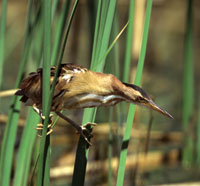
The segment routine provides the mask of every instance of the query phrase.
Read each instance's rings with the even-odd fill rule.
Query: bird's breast
[[[118,95],[100,95],[94,94],[90,93],[92,94],[83,94],[75,96],[66,100],[64,104],[64,108],[68,109],[85,108],[93,107],[106,106],[111,106],[117,104],[119,102],[124,100],[124,98]]]

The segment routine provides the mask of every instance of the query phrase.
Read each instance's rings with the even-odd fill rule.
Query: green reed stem
[[[51,1],[47,0],[44,0],[43,5],[43,15],[44,23],[43,21],[44,26],[43,31],[44,35],[43,48],[43,61],[42,82],[42,112],[44,113],[45,117],[44,124],[40,146],[39,158],[38,163],[37,182],[37,186],[46,186],[50,185],[50,165],[49,167],[50,161],[50,135],[46,135],[48,129],[47,129],[49,117],[50,109],[48,112],[48,105],[52,106],[50,102],[49,104],[50,81],[50,69],[51,49]]]
[[[105,54],[107,50],[108,47],[111,30],[114,14],[115,12],[116,0],[110,1],[100,1],[102,0],[98,1],[97,15],[96,22],[94,39],[92,55],[91,64],[91,70],[95,71],[102,72],[105,64],[105,58],[104,60],[100,60]],[[76,186],[77,185],[81,186],[84,185],[86,168],[88,155],[87,145],[83,138],[81,136],[79,142],[77,149],[75,163],[73,176],[72,181],[72,186]],[[94,122],[95,117],[96,113],[96,109],[85,109],[83,117],[83,124],[89,122]]]
[[[3,70],[4,56],[5,40],[5,36],[6,24],[6,20],[7,4],[7,0],[3,0],[2,3],[2,10],[0,22],[0,91],[2,87],[3,75]]]
[[[13,96],[12,99],[11,106],[8,115],[8,120],[5,128],[2,142],[1,146],[0,165],[0,185],[6,186],[10,185],[10,181],[11,171],[13,156],[15,140],[16,139],[17,125],[19,117],[20,104],[18,96]],[[28,5],[28,11],[26,25],[25,33],[25,37],[22,51],[22,55],[19,68],[18,75],[16,81],[15,88],[18,88],[23,76],[23,74],[29,52],[32,36],[31,14],[32,12],[31,10],[32,0],[29,0]]]
[[[192,116],[194,103],[194,98],[193,100],[194,94],[194,80],[193,63],[193,59],[192,34],[193,30],[192,27],[193,23],[192,22],[192,10],[193,0],[188,0],[187,19],[186,27],[185,46],[185,59],[184,63],[183,82],[183,128],[185,133],[187,134],[185,140],[185,146],[183,150],[183,165],[188,166],[192,164],[194,160],[193,155],[194,157],[193,150],[194,146],[193,139],[193,135],[189,129],[190,127],[190,117]]]
[[[130,105],[129,111],[124,134],[123,141],[121,149],[119,166],[118,170],[117,183],[116,185],[118,186],[122,186],[124,181],[125,169],[126,160],[127,156],[128,146],[130,138],[133,121],[134,117],[135,109],[135,105]],[[147,3],[145,18],[144,27],[143,33],[141,50],[138,63],[135,81],[134,83],[137,85],[139,85],[141,80],[143,67],[144,66],[144,62],[146,51],[148,36],[149,27],[151,14],[152,4],[152,0],[148,0]]]

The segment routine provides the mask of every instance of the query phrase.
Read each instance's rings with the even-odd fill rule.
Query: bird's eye
[[[147,102],[146,98],[139,96],[138,96],[136,100],[137,102],[142,103],[146,103]]]

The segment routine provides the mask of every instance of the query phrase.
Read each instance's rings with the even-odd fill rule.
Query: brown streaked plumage
[[[60,111],[64,109],[71,109],[92,107],[107,106],[111,106],[116,104],[122,101],[126,101],[134,104],[143,105],[152,109],[168,117],[173,118],[170,114],[158,107],[148,96],[141,88],[135,85],[124,83],[117,79],[114,75],[95,72],[89,70],[80,66],[72,64],[62,64],[60,69],[58,78],[52,102],[51,112],[52,111],[60,114]],[[41,88],[42,70],[41,68],[34,72],[30,73],[28,77],[24,79],[20,86],[18,91],[14,94],[22,96],[21,101],[30,106],[35,105],[38,109],[42,109],[42,90]],[[54,65],[51,69],[51,76],[50,83],[52,83],[56,68]],[[80,133],[80,127],[79,130]]]

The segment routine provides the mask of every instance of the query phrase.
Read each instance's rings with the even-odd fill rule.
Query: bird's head
[[[132,84],[124,83],[126,91],[124,91],[123,90],[124,94],[129,101],[135,104],[136,104],[151,108],[152,109],[170,118],[173,118],[169,113],[162,109],[157,105],[154,102],[145,92],[144,90],[137,86]]]

